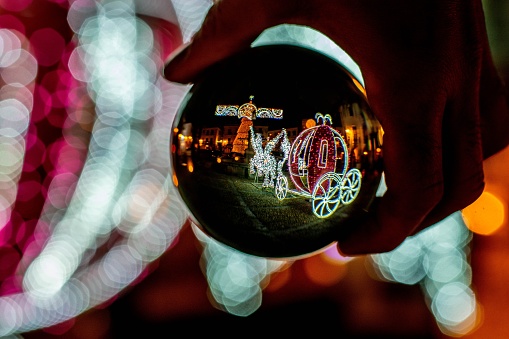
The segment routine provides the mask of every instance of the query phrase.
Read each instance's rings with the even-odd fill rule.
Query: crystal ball
[[[266,45],[251,48],[211,67],[192,85],[176,114],[171,141],[171,167],[179,194],[189,210],[193,223],[208,235],[223,244],[248,254],[269,258],[296,258],[314,254],[334,244],[339,230],[347,219],[366,210],[376,195],[383,178],[383,128],[370,109],[362,84],[337,61],[317,51],[293,45]]]

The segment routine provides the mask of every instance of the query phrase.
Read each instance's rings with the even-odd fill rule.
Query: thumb
[[[195,35],[191,43],[171,56],[167,62],[164,71],[165,78],[171,81],[182,83],[194,82],[200,75],[208,67],[237,53],[249,48],[251,44],[265,29],[278,24],[282,16],[276,13],[284,10],[283,1],[232,1],[222,0],[212,6],[209,11],[200,30]]]

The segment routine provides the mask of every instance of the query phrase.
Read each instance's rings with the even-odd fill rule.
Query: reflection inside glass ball
[[[192,87],[177,113],[171,148],[175,183],[196,224],[209,235],[226,245],[252,255],[276,258],[291,258],[316,253],[332,244],[345,220],[367,209],[375,196],[382,177],[383,165],[383,129],[371,112],[361,84],[336,61],[316,51],[291,45],[267,45],[253,48],[216,65],[207,71]]]

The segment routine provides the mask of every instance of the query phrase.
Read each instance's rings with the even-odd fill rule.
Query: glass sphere
[[[192,86],[176,115],[171,146],[171,158],[175,184],[196,225],[213,238],[226,245],[251,255],[273,258],[295,258],[315,253],[326,248],[335,242],[335,237],[345,220],[366,210],[374,198],[382,180],[383,166],[383,129],[371,111],[361,84],[341,64],[320,52],[293,45],[267,45],[252,48],[212,67]]]

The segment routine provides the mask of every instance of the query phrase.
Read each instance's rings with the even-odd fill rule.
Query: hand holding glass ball
[[[315,51],[285,44],[253,48],[210,68],[201,80],[194,84],[176,117],[172,159],[179,190],[197,225],[222,243],[250,254],[266,257],[296,257],[319,251],[334,242],[345,220],[365,211],[374,198],[382,177],[383,145],[383,129],[373,115],[366,101],[362,86],[339,63]]]
[[[307,2],[258,0],[246,1],[221,0],[212,6],[200,30],[188,48],[170,61],[165,70],[166,79],[182,83],[195,82],[207,67],[249,48],[254,38],[268,28],[286,23],[311,27],[323,33],[344,49],[357,63],[362,71],[370,107],[384,128],[383,150],[385,179],[388,189],[384,196],[372,207],[365,219],[347,222],[338,236],[338,246],[343,253],[352,255],[387,251],[396,247],[407,237],[439,221],[475,201],[483,190],[483,160],[504,148],[509,142],[509,134],[505,132],[509,122],[509,111],[505,91],[492,61],[487,38],[481,1],[456,2],[452,5],[448,2],[413,1],[411,5],[402,6],[397,2],[368,2],[317,1]],[[262,105],[263,96],[254,93],[257,105]]]

